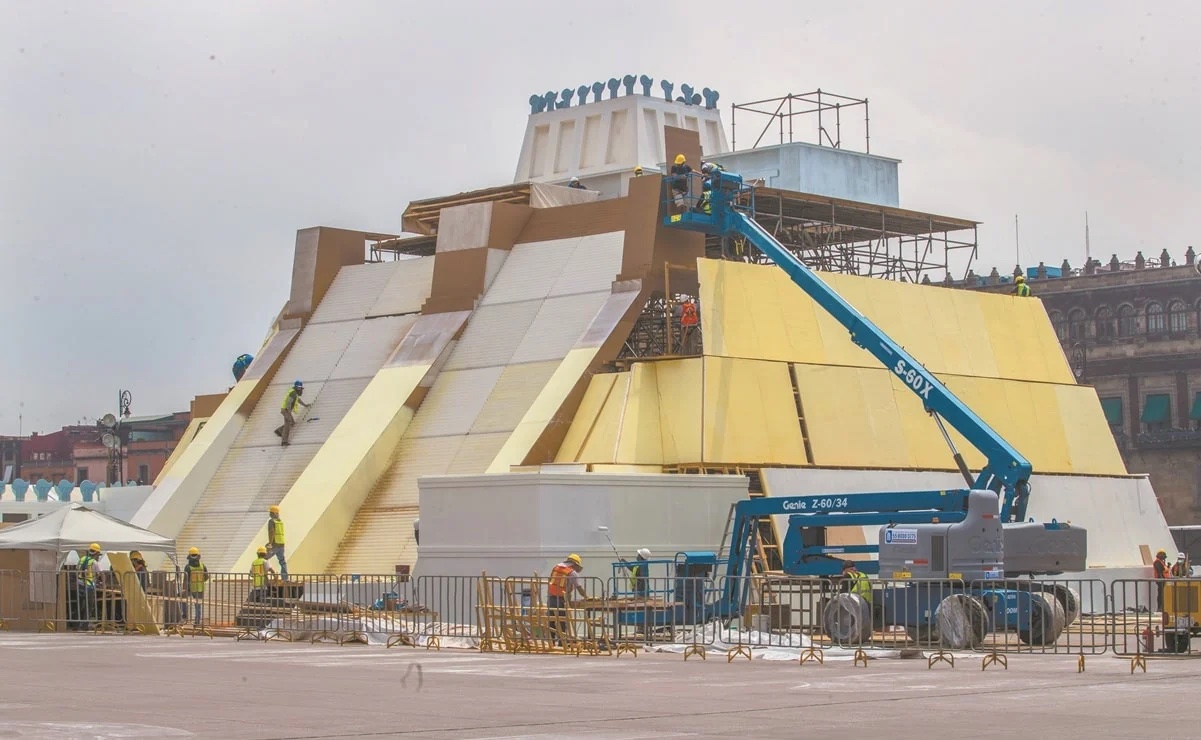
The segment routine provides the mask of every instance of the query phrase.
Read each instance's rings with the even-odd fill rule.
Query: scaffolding
[[[767,119],[749,148],[753,149],[759,146],[774,124],[778,128],[779,144],[793,143],[795,134],[799,133],[794,127],[794,119],[799,116],[811,116],[816,125],[816,144],[842,149],[842,115],[844,110],[863,106],[863,131],[864,151],[870,154],[870,121],[868,100],[825,92],[819,88],[813,92],[798,94],[790,93],[784,96],[740,104],[733,104],[731,112],[731,149],[737,151],[737,113],[742,110],[746,121],[746,114]],[[829,125],[833,126],[832,134]]]

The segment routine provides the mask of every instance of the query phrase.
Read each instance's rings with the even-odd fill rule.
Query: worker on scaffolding
[[[547,605],[550,630],[554,644],[566,647],[568,637],[571,633],[567,615],[567,605],[573,595],[578,594],[581,599],[587,597],[578,575],[583,570],[582,561],[578,554],[572,553],[565,560],[554,566],[549,577]]]
[[[674,205],[683,211],[689,191],[689,178],[693,171],[684,154],[676,154],[670,173],[670,179]]]
[[[275,430],[275,434],[281,437],[281,446],[288,446],[295,421],[294,413],[297,403],[308,409],[312,406],[301,399],[304,389],[303,382],[297,378],[287,393],[281,407],[281,412],[285,423]]]
[[[1031,297],[1031,290],[1028,284],[1027,284],[1025,276],[1021,275],[1015,276],[1015,286],[1011,292],[1011,294],[1020,297]]]
[[[689,296],[680,306],[679,322],[680,326],[679,342],[676,350],[677,354],[694,354],[691,348],[699,323],[699,316],[695,300]]]

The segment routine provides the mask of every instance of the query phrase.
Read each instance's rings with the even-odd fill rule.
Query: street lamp
[[[101,442],[108,452],[108,466],[107,479],[111,484],[120,485],[124,480],[123,463],[123,452],[120,426],[122,419],[130,417],[130,408],[132,401],[132,394],[126,390],[118,390],[118,415],[107,414],[97,423],[101,433]]]
[[[1069,359],[1071,367],[1078,383],[1085,383],[1087,376],[1087,349],[1084,343],[1078,342],[1071,347]]]

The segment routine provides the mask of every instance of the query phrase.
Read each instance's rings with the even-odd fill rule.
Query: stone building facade
[[[1115,255],[1106,264],[1096,260],[1076,271],[1066,262],[1058,269],[1041,266],[1027,271],[1033,295],[1042,300],[1079,382],[1095,386],[1113,434],[1131,473],[1149,473],[1169,525],[1201,524],[1201,275],[1192,246],[1176,262],[1166,250],[1156,258],[1145,259],[1140,251],[1133,261],[1121,263]],[[1001,276],[994,270],[992,276],[967,280],[966,287],[993,292],[1013,291],[1013,276]]]

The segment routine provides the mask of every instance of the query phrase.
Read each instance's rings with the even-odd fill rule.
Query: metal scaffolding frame
[[[793,119],[798,116],[814,115],[817,129],[816,141],[818,145],[842,149],[842,113],[845,109],[862,106],[864,110],[863,127],[865,152],[870,154],[870,121],[868,100],[826,92],[820,89],[811,92],[799,94],[790,93],[785,96],[732,105],[731,116],[731,150],[737,151],[737,112],[741,111],[759,116],[764,116],[768,119],[749,148],[753,149],[759,146],[772,127],[773,122],[777,125],[780,144],[793,143],[794,133]],[[827,124],[832,120],[834,129],[832,136]]]

